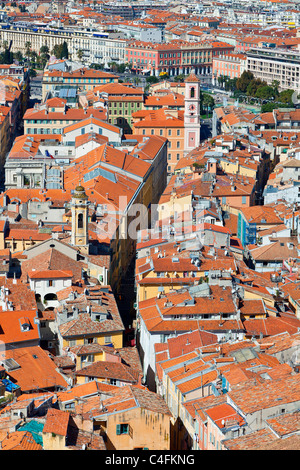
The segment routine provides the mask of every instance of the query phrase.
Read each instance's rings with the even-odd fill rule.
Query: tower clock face
[[[194,111],[195,109],[195,105],[191,104],[189,107],[190,112],[191,111]]]

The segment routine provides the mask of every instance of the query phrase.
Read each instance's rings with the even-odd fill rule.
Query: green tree
[[[266,103],[261,106],[261,113],[271,112],[275,109],[278,108],[278,104],[277,104],[270,102],[268,103]]]
[[[43,54],[49,54],[49,47],[46,45],[42,45],[44,46],[41,46],[40,51],[41,56]]]
[[[158,77],[154,76],[149,76],[147,77],[146,78],[146,82],[149,84],[154,84],[159,82],[159,81]]]
[[[28,60],[29,60],[29,58],[31,50],[31,44],[28,40],[26,43],[25,41],[25,54]]]
[[[4,64],[12,64],[13,62],[13,55],[8,49],[4,49],[6,50],[2,53],[1,54],[1,63]]]
[[[118,70],[118,64],[116,62],[112,61],[113,62],[108,63],[109,68],[114,72],[117,72]]]
[[[63,58],[68,59],[69,57],[68,47],[66,42],[64,41],[62,45],[61,54],[61,58]]]
[[[35,69],[34,68],[30,68],[29,71],[30,78],[31,77],[36,77],[37,75],[37,73]]]
[[[178,74],[178,75],[174,77],[174,81],[179,82],[184,82],[185,78],[184,74]]]
[[[278,80],[273,80],[271,86],[273,87],[274,91],[274,96],[278,96],[279,92],[279,84],[280,84]]]
[[[17,51],[17,52],[13,54],[14,58],[15,59],[19,62],[21,62],[25,59],[24,58],[21,52],[21,51]]]
[[[91,69],[100,70],[101,70],[105,67],[104,66],[103,64],[94,63],[93,62],[90,66]]]
[[[4,50],[8,49],[8,41],[6,40],[4,40],[2,46]]]
[[[244,93],[247,91],[247,88],[252,80],[254,79],[254,74],[253,76],[252,72],[246,71],[244,71],[241,76],[237,79],[236,86],[237,90],[238,90]]]
[[[255,94],[255,97],[262,99],[268,99],[275,98],[274,88],[271,86],[267,85],[265,86],[259,86]]]
[[[283,91],[279,93],[278,100],[283,103],[288,105],[293,106],[292,97],[294,90],[290,89],[286,89],[288,90],[283,90]]]
[[[50,57],[50,55],[46,53],[42,53],[37,59],[37,64],[39,68],[44,69]]]
[[[137,86],[139,84],[140,78],[137,76],[133,77],[133,80],[132,80],[135,86],[136,85]]]
[[[80,61],[82,60],[84,53],[82,49],[79,49],[77,52],[77,56]]]
[[[236,90],[236,86],[237,78],[233,78],[233,79],[228,78],[225,83],[225,90],[228,91],[234,91]]]
[[[68,59],[69,56],[67,43],[65,41],[61,44],[59,44],[55,45],[52,51],[52,54],[58,59]]]
[[[259,87],[265,86],[267,85],[266,82],[263,81],[259,79],[252,79],[248,85],[246,91],[246,93],[248,96],[255,97],[257,91]]]
[[[202,111],[201,113],[202,115],[204,110],[206,114],[209,114],[209,111],[212,111],[215,104],[215,102],[213,98],[210,94],[204,93],[203,92],[202,99],[200,97],[200,102],[202,106]]]

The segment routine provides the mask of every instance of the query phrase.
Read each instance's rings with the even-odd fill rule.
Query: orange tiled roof
[[[29,431],[14,431],[16,432],[7,433],[7,437],[1,441],[1,450],[23,450],[30,451],[43,450],[43,447],[39,444],[37,444],[32,435]]]
[[[43,429],[43,433],[54,433],[54,434],[66,437],[67,433],[70,415],[69,412],[53,408],[49,408],[46,417],[46,421]]]
[[[54,387],[63,388],[67,388],[68,384],[61,374],[57,372],[55,363],[50,358],[46,351],[45,351],[38,346],[28,346],[23,348],[21,347],[10,350],[6,350],[5,353],[0,353],[0,360],[12,358],[21,366],[19,368],[9,371],[9,375],[12,381],[18,385],[19,385],[23,393],[39,390],[51,389]]]

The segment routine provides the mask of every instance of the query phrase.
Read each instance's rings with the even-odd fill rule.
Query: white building
[[[131,23],[126,22],[126,24],[117,24],[116,27],[117,31],[121,32],[129,39],[134,39],[140,41],[156,43],[161,43],[163,38],[162,29],[154,27],[155,26],[136,23],[133,22]]]
[[[37,271],[33,270],[28,273],[28,278],[31,290],[35,292],[36,296],[37,302],[43,304],[44,308],[54,308],[58,306],[59,302],[57,299],[57,292],[68,287],[72,287],[72,281],[73,275],[72,271],[64,270],[55,270]]]
[[[279,88],[283,90],[286,89],[292,89],[300,92],[300,53],[297,51],[290,51],[271,48],[255,48],[247,52],[247,70],[253,73],[254,77],[266,81],[270,86],[275,79],[279,82]]]
[[[83,120],[65,127],[61,138],[55,139],[35,140],[34,135],[19,136],[7,157],[5,165],[5,189],[18,188],[40,188],[45,187],[49,189],[56,189],[63,188],[63,167],[69,165],[75,159],[91,151],[106,141],[111,142],[116,145],[121,145],[122,129],[93,117],[89,117]],[[14,150],[18,147],[18,151]]]

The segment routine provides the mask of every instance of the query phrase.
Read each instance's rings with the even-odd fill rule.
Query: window
[[[194,98],[195,96],[195,88],[193,87],[191,87],[190,92],[190,98]]]
[[[93,362],[93,355],[82,355],[81,360],[82,364],[83,363],[89,362],[87,363]]]
[[[75,408],[75,404],[76,403],[72,402],[65,405],[65,407],[66,411],[67,409],[71,409]]]
[[[118,435],[125,434],[129,434],[129,424],[125,423],[121,424],[117,424],[116,427],[116,434]]]
[[[112,337],[110,336],[105,336],[105,344],[111,343],[112,341]]]
[[[78,216],[78,228],[83,228],[83,215],[81,212]]]
[[[84,344],[93,344],[94,342],[94,338],[84,338]]]

